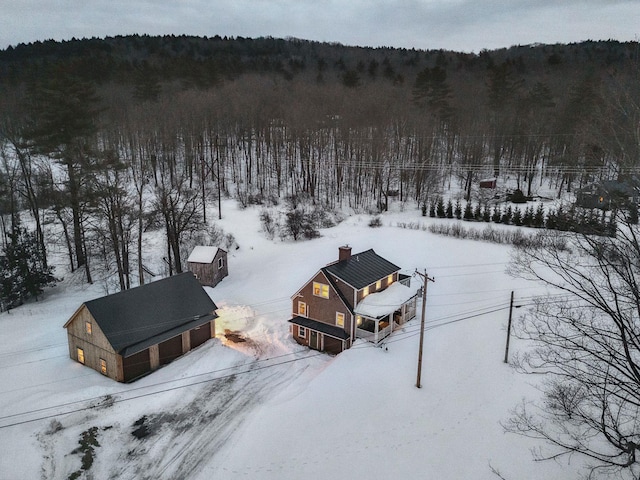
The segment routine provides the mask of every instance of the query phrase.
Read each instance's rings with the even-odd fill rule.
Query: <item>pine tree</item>
[[[449,200],[446,207],[446,218],[451,219],[453,218],[453,206],[451,200]]]
[[[455,206],[454,213],[456,219],[460,220],[462,216],[462,211],[460,203],[460,200],[458,199]]]
[[[12,232],[8,234],[8,241],[0,258],[0,288],[1,302],[5,308],[10,308],[21,304],[27,299],[32,297],[37,298],[43,291],[45,286],[54,284],[53,268],[45,266],[44,259],[35,234],[16,224]]]

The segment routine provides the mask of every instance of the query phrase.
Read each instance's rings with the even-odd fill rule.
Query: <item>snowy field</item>
[[[229,252],[229,275],[214,289],[206,289],[220,309],[216,327],[219,337],[133,384],[121,385],[69,359],[64,323],[84,301],[104,295],[103,284],[85,285],[69,276],[42,299],[0,315],[0,479],[273,479],[499,479],[492,469],[508,480],[577,478],[578,459],[571,465],[533,461],[530,449],[538,445],[529,439],[505,433],[500,423],[523,398],[534,399],[538,394],[532,377],[519,374],[503,362],[510,291],[515,291],[515,305],[526,305],[541,287],[506,275],[509,247],[439,236],[420,229],[399,228],[398,223],[448,222],[420,216],[418,209],[382,214],[382,228],[369,228],[369,215],[353,215],[337,226],[321,231],[321,238],[294,243],[268,239],[260,232],[259,209],[239,210],[233,202],[225,202],[220,227],[235,236],[239,249]],[[371,248],[409,273],[426,270],[436,281],[429,282],[421,389],[415,387],[419,339],[419,318],[394,333],[381,348],[359,340],[350,350],[334,357],[300,347],[289,336],[290,296],[323,265],[337,260],[339,245],[350,244],[354,253]],[[512,352],[525,346],[512,339]],[[464,223],[465,227],[485,228],[486,224]],[[513,310],[516,318],[525,308]]]

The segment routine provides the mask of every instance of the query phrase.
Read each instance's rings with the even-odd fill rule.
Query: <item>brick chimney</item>
[[[351,258],[351,247],[347,245],[343,246],[339,246],[339,256],[338,261],[340,261],[347,260]]]

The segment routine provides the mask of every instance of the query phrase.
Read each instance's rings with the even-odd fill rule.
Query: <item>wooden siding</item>
[[[66,324],[68,340],[69,354],[71,359],[78,361],[77,348],[83,349],[85,360],[83,364],[101,373],[101,366],[100,359],[105,360],[107,367],[107,376],[117,381],[123,381],[124,377],[121,364],[118,360],[119,355],[114,351],[106,337],[86,307],[83,304]],[[86,328],[87,321],[91,324],[91,333],[87,333]]]
[[[307,308],[307,313],[305,317],[331,325],[336,325],[336,312],[342,312],[345,316],[345,324],[343,328],[349,334],[352,320],[349,312],[339,296],[331,286],[331,282],[326,277],[323,272],[318,272],[318,274],[303,287],[297,296],[293,298],[292,311],[293,315],[298,315],[298,301],[306,302]],[[329,285],[329,299],[313,295],[313,282]]]
[[[212,263],[202,263],[188,262],[188,270],[194,273],[201,285],[213,287],[219,283],[222,279],[228,275],[227,253],[219,248]],[[222,268],[219,268],[219,260],[222,259],[223,263]]]

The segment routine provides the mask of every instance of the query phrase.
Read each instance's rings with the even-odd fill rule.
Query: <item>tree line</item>
[[[469,202],[479,179],[487,176],[513,182],[530,197],[542,183],[556,189],[558,196],[589,182],[636,172],[639,148],[640,89],[635,81],[637,70],[637,43],[596,42],[568,45],[518,47],[476,54],[398,49],[370,49],[296,40],[134,36],[21,45],[0,52],[0,82],[7,93],[0,102],[0,181],[3,242],[18,224],[18,212],[28,210],[34,220],[35,237],[47,265],[47,245],[55,241],[65,246],[70,270],[83,269],[88,282],[93,280],[92,261],[115,273],[120,290],[144,282],[143,240],[146,229],[163,229],[166,240],[166,261],[170,273],[184,270],[186,239],[207,232],[205,225],[221,215],[220,198],[235,197],[242,205],[304,202],[324,208],[371,212],[384,211],[391,199],[425,205],[452,188],[460,188]],[[55,222],[61,231],[57,238],[46,238],[44,222]]]

